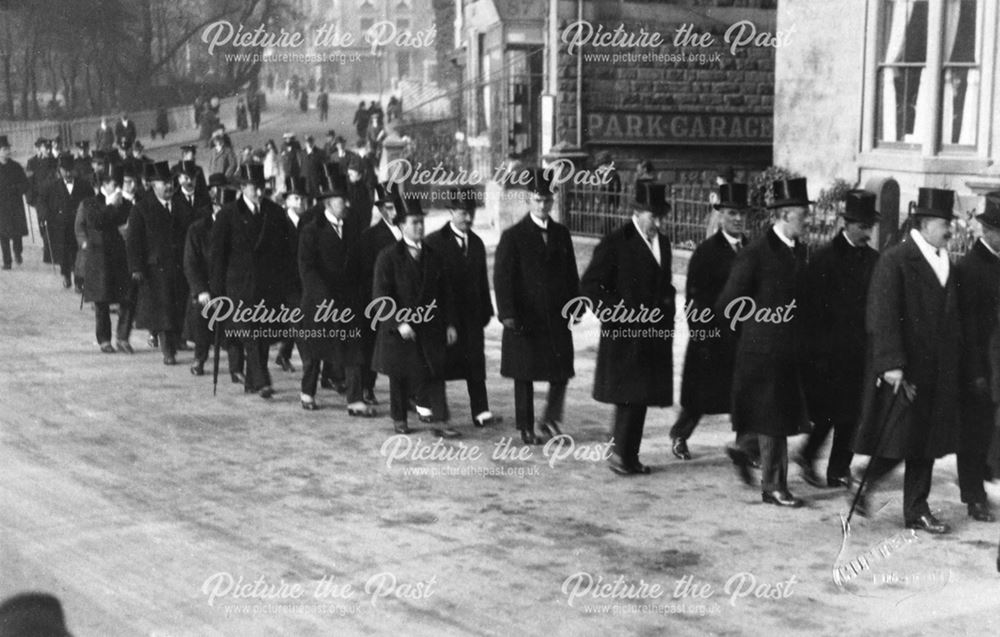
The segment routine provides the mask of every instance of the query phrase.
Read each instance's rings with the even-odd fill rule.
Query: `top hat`
[[[44,593],[30,592],[16,595],[5,600],[0,606],[0,637],[19,637],[27,635],[34,637],[70,637],[61,604],[56,597]]]
[[[119,164],[120,165],[111,166],[106,169],[99,172],[98,174],[99,184],[109,180],[114,182],[119,188],[123,185],[125,173],[125,169],[123,165]]]
[[[322,199],[333,197],[346,197],[347,191],[347,187],[346,180],[337,163],[335,162],[327,162],[323,164],[323,183],[317,198]]]
[[[379,206],[388,203],[395,205],[398,197],[399,187],[396,182],[388,182],[388,190],[380,183],[376,183],[375,188],[375,198],[374,205]]]
[[[63,154],[58,157],[57,168],[72,171],[74,168],[74,159],[71,155]]]
[[[188,152],[192,153],[196,153],[196,146],[194,145],[182,145],[180,148],[181,152],[184,153]]]
[[[253,184],[259,188],[263,188],[266,184],[266,180],[264,176],[263,166],[260,164],[241,164],[233,177],[233,181],[239,185]]]
[[[665,184],[649,181],[642,181],[636,185],[636,190],[633,204],[635,208],[644,211],[649,211],[655,216],[662,216],[668,214],[671,208],[667,201]]]
[[[530,175],[530,179],[527,187],[529,192],[548,198],[552,198],[553,194],[551,187],[551,180],[545,174],[545,170],[538,167],[529,169]]]
[[[123,178],[130,178],[135,179],[139,176],[139,172],[134,164],[130,162],[126,163],[116,164],[121,166],[123,171]]]
[[[985,194],[985,205],[984,212],[974,218],[982,224],[993,228],[1000,229],[1000,191],[993,191]]]
[[[284,180],[285,186],[285,194],[287,195],[291,194],[303,197],[308,196],[305,177],[298,177],[286,176]]]
[[[846,192],[844,215],[845,220],[869,224],[873,224],[879,219],[880,215],[875,206],[876,198],[876,194],[863,190],[858,189]]]
[[[719,202],[712,207],[717,210],[725,208],[734,209],[739,211],[743,211],[749,208],[749,188],[747,184],[739,183],[724,183],[719,186]]]
[[[788,206],[806,206],[815,203],[808,198],[806,178],[795,178],[778,180],[773,182],[773,202],[767,206],[770,209]]]
[[[148,181],[157,181],[170,182],[172,178],[168,162],[164,161],[160,161],[148,165],[145,176]]]
[[[451,189],[447,192],[446,199],[448,208],[454,210],[465,210],[473,214],[477,206],[478,199],[476,190],[470,186],[460,186]]]
[[[399,225],[403,223],[408,216],[425,216],[422,206],[421,200],[417,193],[408,192],[403,194],[397,188],[394,199],[395,216],[393,220],[394,225]]]
[[[225,205],[236,201],[237,199],[238,191],[234,189],[228,188],[224,188],[222,192],[222,204]]]
[[[954,196],[955,194],[953,190],[920,187],[918,191],[918,198],[913,208],[912,215],[936,217],[948,220],[953,219]]]
[[[213,173],[208,177],[207,184],[208,188],[217,187],[224,187],[229,186],[229,181],[223,173]]]

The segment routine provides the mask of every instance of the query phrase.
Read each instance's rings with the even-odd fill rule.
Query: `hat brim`
[[[917,216],[922,216],[935,217],[950,220],[955,218],[953,211],[946,211],[942,210],[918,207],[914,207],[912,215]]]
[[[795,199],[785,199],[781,200],[777,200],[766,206],[768,209],[772,209],[784,207],[789,207],[808,206],[816,203],[814,202],[816,201]]]

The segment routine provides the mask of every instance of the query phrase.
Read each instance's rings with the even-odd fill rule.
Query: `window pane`
[[[882,141],[916,143],[921,143],[920,131],[915,130],[917,107],[920,100],[920,90],[923,68],[902,68],[884,67],[879,70],[877,81],[877,140]]]
[[[976,144],[979,104],[980,71],[978,67],[979,41],[981,30],[981,3],[976,0],[946,0],[943,41],[944,55],[947,62],[942,72],[940,144],[946,145],[950,144],[972,146]]]
[[[880,45],[880,58],[883,63],[891,64],[900,63],[923,63],[926,58],[928,7],[927,0],[883,0],[882,13],[882,35]]]

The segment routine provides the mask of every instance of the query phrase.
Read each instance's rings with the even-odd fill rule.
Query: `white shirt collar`
[[[297,228],[297,226],[300,220],[300,215],[290,208],[286,210],[286,211],[288,217],[293,223]]]
[[[409,239],[404,236],[403,239],[404,243],[409,247],[418,250],[422,250],[422,244],[415,243]]]
[[[938,249],[927,242],[917,229],[910,229],[910,236],[926,260],[933,270],[941,285],[945,286],[947,282],[950,270],[950,262],[948,253],[946,249]]]
[[[169,209],[170,205],[169,207],[170,202],[166,200],[161,199],[157,197],[157,201],[165,208]]]
[[[448,222],[452,232],[456,235],[467,241],[468,240],[467,233],[461,231],[455,226],[453,222]]]
[[[638,234],[642,238],[644,242],[651,251],[654,258],[657,264],[662,265],[659,237],[658,233],[650,240],[638,225],[636,217],[633,215],[632,220]]]
[[[549,219],[547,218],[544,220],[538,218],[533,214],[529,213],[530,219],[539,227],[545,230],[547,230]]]
[[[738,237],[735,237],[731,235],[723,229],[721,231],[727,241],[732,245],[742,245],[742,239]]]
[[[790,248],[794,249],[795,243],[794,241],[786,236],[781,232],[776,224],[772,226],[774,231],[777,236],[784,244]]]
[[[331,225],[336,226],[342,227],[343,223],[343,219],[338,219],[333,213],[328,210],[324,208],[324,214],[325,218],[329,221]]]
[[[394,237],[397,242],[403,239],[402,231],[399,227],[383,219],[384,222],[389,229],[392,233]]]

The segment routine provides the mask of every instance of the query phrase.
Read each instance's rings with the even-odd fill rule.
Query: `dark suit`
[[[364,360],[360,337],[352,332],[364,322],[364,307],[359,304],[360,292],[357,257],[354,247],[347,241],[345,229],[339,235],[324,213],[320,213],[308,222],[300,222],[298,254],[298,266],[302,284],[301,308],[303,315],[302,329],[308,333],[323,330],[327,335],[304,338],[298,344],[303,360],[302,394],[315,396],[322,361],[328,361],[343,370],[347,385],[347,404],[360,402],[363,398],[361,370]],[[338,314],[350,309],[354,317],[352,321],[333,320],[317,316],[320,304],[331,301]]]
[[[97,341],[102,344],[111,342],[110,304],[119,303],[119,312],[116,336],[118,341],[127,343],[130,335],[134,309],[130,297],[131,281],[129,273],[125,241],[119,229],[127,223],[133,205],[124,198],[119,206],[108,206],[102,193],[84,201],[81,208],[84,216],[83,225],[86,229],[87,254],[84,280],[83,301],[94,303]]]
[[[135,123],[131,120],[124,121],[120,119],[116,122],[114,129],[116,142],[120,145],[124,141],[126,145],[131,146],[135,141],[137,137]]]
[[[805,326],[805,359],[803,368],[808,409],[814,428],[801,452],[801,457],[811,465],[831,430],[834,434],[827,470],[828,479],[851,478],[851,445],[862,402],[865,373],[865,310],[871,278],[879,253],[868,246],[852,247],[841,231],[830,243],[813,253],[806,270],[801,312]]]
[[[324,174],[323,169],[323,165],[325,161],[325,154],[318,148],[313,146],[312,153],[303,150],[299,156],[301,163],[301,176],[305,178],[306,182],[306,191],[310,197],[316,197],[321,189]]]
[[[957,262],[955,269],[963,340],[961,388],[962,419],[957,464],[962,503],[986,502],[986,495],[983,484],[986,477],[987,453],[993,440],[993,432],[995,404],[990,395],[990,388],[995,382],[989,359],[990,340],[997,329],[1000,304],[1000,260],[980,239],[964,257]]]
[[[3,254],[3,262],[6,267],[12,264],[11,243],[13,241],[14,253],[19,263],[22,258],[22,237],[28,235],[28,229],[23,198],[29,191],[29,181],[21,165],[9,157],[6,162],[0,164],[0,244]]]
[[[446,327],[455,325],[454,307],[449,296],[449,286],[440,257],[425,242],[419,261],[413,258],[404,240],[385,248],[377,257],[372,295],[376,299],[388,297],[394,301],[397,311],[423,309],[425,321],[409,323],[416,335],[415,340],[404,340],[399,332],[400,322],[396,314],[378,324],[373,364],[374,369],[390,377],[390,413],[394,422],[406,422],[408,397],[415,392],[419,404],[428,405],[435,420],[446,422],[449,418],[444,389],[444,377],[446,357]]]
[[[164,333],[160,340],[164,355],[175,355],[183,327],[189,292],[183,269],[184,247],[188,228],[195,219],[193,211],[172,200],[170,212],[151,191],[137,201],[133,207],[128,221],[127,246],[130,272],[142,274],[143,280],[139,292],[136,314],[136,326],[157,333]]]
[[[906,460],[906,474],[904,478],[904,518],[908,523],[930,512],[926,501],[930,490],[934,459],[955,452],[958,447],[958,430],[960,358],[963,346],[959,316],[957,283],[953,266],[943,287],[911,235],[904,242],[885,251],[877,262],[870,286],[866,315],[869,353],[866,370],[864,401],[853,451],[873,457],[867,474],[872,488],[902,460]],[[876,379],[885,372],[902,368],[905,380],[916,386],[916,394],[907,419],[886,431],[876,417]]]
[[[74,267],[78,248],[74,229],[77,212],[82,201],[93,196],[94,192],[90,184],[82,180],[75,180],[71,194],[62,178],[58,178],[50,182],[44,205],[44,214],[50,240],[53,261],[59,263],[61,274],[65,277],[69,277]]]
[[[561,421],[567,381],[574,375],[572,332],[561,311],[567,302],[579,295],[579,277],[570,233],[566,227],[550,219],[546,233],[526,214],[519,222],[503,232],[496,251],[494,271],[494,284],[499,320],[514,320],[514,329],[505,326],[503,331],[501,357],[501,375],[515,380],[516,427],[527,431],[534,427],[533,394],[532,381],[549,381],[550,389],[545,416],[546,420]]]
[[[453,346],[448,348],[445,369],[445,380],[465,379],[470,400],[470,408],[473,418],[489,411],[486,382],[484,329],[494,315],[492,300],[490,295],[485,247],[481,239],[471,230],[466,234],[464,251],[459,244],[459,240],[450,223],[426,237],[426,243],[433,248],[442,258],[455,307],[457,340]]]
[[[363,309],[372,299],[372,292],[374,281],[375,264],[378,256],[384,248],[397,242],[396,238],[391,229],[389,223],[382,219],[377,224],[366,229],[361,233],[358,245],[358,256],[359,274],[361,286],[361,304]],[[361,326],[362,332],[362,343],[365,360],[363,371],[363,386],[366,391],[373,392],[377,376],[373,366],[373,360],[377,331],[366,322]]]
[[[609,311],[621,305],[621,311],[638,314],[633,319],[603,321],[597,356],[593,394],[596,401],[616,404],[615,424],[613,430],[614,449],[624,466],[637,466],[647,407],[673,405],[673,376],[672,353],[675,306],[675,289],[672,283],[672,256],[668,237],[656,234],[660,256],[659,263],[633,221],[629,220],[620,228],[605,236],[598,245],[580,283],[582,290],[595,306]],[[650,334],[634,336],[621,333],[633,330],[654,330]],[[642,316],[644,310],[657,313]]]
[[[245,307],[252,307],[262,302],[265,308],[279,312],[282,306],[288,308],[289,292],[298,288],[295,229],[283,209],[267,199],[261,199],[256,214],[252,214],[246,203],[241,198],[223,207],[217,216],[211,237],[211,292],[213,297],[228,296],[235,305],[242,301]],[[254,329],[282,329],[286,325],[248,321],[230,321],[227,326],[252,332],[243,337],[247,364],[246,388],[254,392],[272,384],[267,368],[268,349],[270,342],[278,339],[253,334]]]
[[[36,209],[39,230],[43,241],[43,263],[52,263],[51,250],[49,238],[51,231],[47,231],[45,223],[45,200],[48,194],[49,184],[58,177],[55,158],[47,155],[41,156],[35,155],[27,160],[25,168],[29,183],[28,192],[26,193],[28,204]]]
[[[798,241],[792,248],[785,244],[772,227],[739,253],[729,278],[715,306],[715,312],[723,323],[722,330],[733,330],[732,321],[740,303],[749,308],[751,299],[758,311],[768,309],[775,321],[752,317],[740,323],[732,390],[732,421],[736,432],[757,433],[761,449],[762,489],[766,492],[787,490],[787,437],[807,430],[808,422],[799,364],[801,341],[801,323],[797,309],[789,309],[791,303],[799,298],[806,261],[806,248]]]
[[[703,414],[730,413],[732,380],[736,343],[736,334],[726,328],[718,337],[689,338],[682,375],[680,404],[681,411],[670,433],[671,437],[688,440]],[[725,324],[714,312],[715,304],[727,281],[737,254],[723,232],[719,230],[716,234],[702,242],[695,250],[689,261],[686,282],[686,302],[689,307],[688,327],[695,334],[721,327]],[[701,316],[707,310],[712,321],[696,321],[691,318]],[[745,248],[746,238],[740,237],[738,245]]]
[[[351,226],[353,230],[352,240],[357,239],[364,230],[370,227],[372,219],[373,201],[372,189],[363,179],[356,182],[349,182],[347,186],[347,200],[349,205],[347,213],[348,217],[351,221]]]

